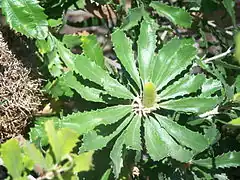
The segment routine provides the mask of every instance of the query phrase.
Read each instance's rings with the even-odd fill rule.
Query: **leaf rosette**
[[[122,153],[123,149],[130,149],[138,151],[142,151],[143,143],[143,138],[148,153],[153,160],[157,161],[169,157],[173,158],[181,162],[187,162],[191,161],[194,155],[206,149],[212,144],[208,137],[199,132],[193,131],[184,126],[179,124],[168,116],[161,114],[162,110],[167,110],[181,112],[185,113],[202,114],[215,108],[220,102],[219,97],[215,95],[217,91],[221,89],[221,83],[217,80],[211,78],[207,78],[204,74],[193,75],[188,71],[193,63],[196,55],[196,51],[193,39],[172,39],[156,53],[156,46],[157,42],[156,33],[158,27],[150,18],[145,18],[141,23],[140,33],[137,43],[137,58],[135,58],[132,41],[126,35],[122,29],[117,29],[112,35],[112,40],[117,57],[122,66],[123,72],[123,76],[130,77],[127,84],[120,83],[117,79],[113,78],[102,66],[97,65],[98,57],[91,59],[86,55],[74,55],[58,41],[55,45],[56,52],[68,68],[68,72],[63,72],[51,86],[52,94],[62,95],[67,92],[71,95],[73,90],[89,101],[104,103],[106,104],[106,108],[91,111],[74,113],[65,117],[60,121],[56,121],[58,127],[65,127],[73,129],[83,135],[83,143],[79,151],[98,150],[104,148],[111,140],[116,139],[110,154],[113,164],[113,168],[116,178],[120,174],[123,163]],[[80,83],[77,76],[81,77],[96,84],[94,87]],[[109,100],[110,98],[122,99],[118,105],[112,105]]]

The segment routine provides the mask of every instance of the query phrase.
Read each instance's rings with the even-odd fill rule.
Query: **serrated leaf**
[[[76,66],[75,72],[81,75],[83,78],[88,79],[100,85],[111,95],[119,98],[128,99],[132,99],[135,97],[134,96],[126,87],[121,84],[115,79],[114,79],[104,70],[100,67],[95,64],[95,62],[90,61],[87,57],[83,56],[77,55],[75,62],[75,68]]]
[[[237,92],[240,92],[240,75],[238,75],[235,82],[235,87],[236,87],[236,90]],[[240,36],[240,33],[239,36]],[[240,42],[239,43],[240,43]],[[239,45],[240,45],[240,44]],[[240,47],[239,48],[240,48]],[[240,58],[239,58],[240,59]]]
[[[92,130],[97,126],[101,124],[105,125],[110,124],[112,124],[116,122],[122,118],[126,115],[131,112],[132,108],[130,105],[120,105],[116,106],[108,107],[106,108],[88,112],[81,112],[72,114],[65,117],[59,122],[61,127],[66,127],[74,130],[80,134],[86,133]]]
[[[123,23],[121,27],[122,30],[128,30],[137,25],[138,23],[142,18],[143,14],[143,9],[144,11],[143,7],[138,7],[140,8],[134,8],[129,10],[127,16],[124,18]]]
[[[151,75],[154,65],[155,65],[153,61],[154,61],[154,53],[156,46],[156,33],[157,27],[155,23],[151,21],[143,20],[141,24],[140,33],[139,38],[137,43],[138,45],[138,60],[140,76],[143,82],[144,83],[149,82],[152,74]]]
[[[92,162],[93,158],[92,158],[94,151],[92,151],[88,152],[82,153],[78,155],[74,155],[73,157],[75,164],[74,168],[73,169],[73,173],[78,173],[84,171],[89,171],[92,166]]]
[[[47,170],[49,169],[47,168],[50,168],[46,162],[45,159],[42,154],[41,151],[38,150],[34,145],[29,143],[28,141],[24,146],[23,149],[24,149],[24,153],[32,160],[33,160],[34,164],[40,166],[42,169]]]
[[[217,125],[213,125],[205,129],[204,130],[204,137],[208,140],[208,144],[211,145],[215,144],[220,139],[221,135],[216,126]]]
[[[61,61],[59,56],[56,50],[54,50],[50,52],[47,55],[47,56],[49,60],[48,67],[49,71],[53,77],[59,77],[62,73],[63,69],[63,65],[62,61]]]
[[[239,126],[240,126],[240,118],[235,118],[237,119],[232,119],[232,120],[227,123],[229,124]]]
[[[104,69],[105,69],[105,63],[103,53],[103,51],[100,46],[95,35],[89,35],[87,36],[82,36],[81,38],[83,51],[86,56],[91,60],[93,61],[99,66]]]
[[[63,128],[58,131],[55,130],[54,126],[53,121],[47,121],[45,124],[45,130],[48,136],[49,142],[49,143],[51,146],[55,157],[57,162],[60,162],[64,156],[70,153],[76,144],[78,140],[79,134],[69,129],[65,128]]]
[[[202,166],[207,168],[210,169],[214,167],[215,168],[225,168],[236,167],[240,166],[240,152],[236,152],[235,151],[231,152],[228,152],[218,156],[214,157],[214,159],[210,158],[205,159],[193,160],[192,163],[196,165]]]
[[[221,89],[222,87],[221,81],[213,79],[206,79],[206,80],[203,84],[201,89],[201,93],[200,97],[209,97],[217,91]]]
[[[156,57],[156,61],[155,66],[153,72],[152,82],[156,85],[157,89],[157,90],[161,90],[161,88],[165,86],[169,82],[173,79],[184,70],[188,67],[187,66],[191,64],[193,59],[194,59],[196,54],[196,50],[193,46],[193,40],[191,39],[185,39],[181,40],[177,39],[173,39],[165,45],[158,53]]]
[[[123,31],[119,30],[116,30],[112,35],[112,39],[114,47],[115,53],[116,51],[117,56],[120,60],[123,65],[127,71],[139,87],[141,86],[139,74],[136,66],[136,62],[134,58],[134,54],[132,50],[132,43],[130,39],[126,37],[126,36]]]
[[[64,81],[64,79],[62,75],[61,77],[57,78],[52,82],[48,82],[44,88],[44,89],[47,93],[52,95],[52,97],[57,98],[64,95],[70,97],[72,97],[74,93],[71,89],[72,88],[68,87]]]
[[[200,74],[199,74],[195,76],[193,75],[186,75],[182,78],[175,82],[171,85],[169,86],[160,93],[158,98],[160,99],[158,100],[164,100],[177,97],[177,96],[181,96],[195,92],[200,88],[203,83],[205,79],[205,76]]]
[[[206,97],[208,98],[200,97],[187,97],[189,98],[184,98],[176,100],[171,100],[159,103],[159,107],[167,109],[171,109],[171,110],[187,112],[199,113],[203,113],[207,111],[212,110],[219,102],[219,98],[217,97]]]
[[[154,127],[158,127],[156,129],[160,138],[163,142],[165,142],[168,152],[169,156],[170,156],[175,159],[181,162],[188,162],[192,159],[193,155],[194,154],[190,151],[184,148],[180,145],[169,135],[165,129],[160,127],[159,122],[155,120],[155,119],[151,117],[151,123],[152,123]]]
[[[2,0],[2,10],[6,17],[6,19],[11,28],[29,37],[39,39],[44,39],[47,37],[48,33],[48,26],[47,17],[44,13],[44,9],[38,4],[38,1],[34,0],[17,0],[19,1],[11,0]]]
[[[141,136],[140,132],[141,122],[141,117],[137,115],[132,119],[132,120],[130,124],[128,126],[125,132],[125,142],[126,148],[135,150],[140,151],[141,151],[142,147],[141,149]]]
[[[9,174],[13,177],[13,179],[21,178],[22,172],[24,169],[22,157],[21,150],[19,144],[16,139],[11,139],[1,145],[1,157],[4,163],[4,165],[7,169]]]
[[[165,4],[156,1],[152,1],[150,5],[152,7],[156,10],[158,14],[162,15],[167,18],[171,21],[176,25],[182,26],[183,27],[190,28],[192,23],[192,19],[189,13],[182,9],[181,8],[169,6]]]
[[[172,120],[167,118],[168,117],[161,116],[157,114],[155,114],[155,116],[158,121],[163,128],[180,144],[182,145],[190,148],[196,152],[201,152],[206,149],[209,145],[207,139],[201,134],[197,132],[194,132],[190,130],[185,127],[180,125]]]
[[[97,150],[102,148],[106,146],[109,141],[111,140],[121,132],[129,123],[132,120],[133,114],[131,114],[125,119],[123,121],[117,128],[117,129],[113,131],[113,133],[107,136],[104,136],[98,135],[96,131],[92,131],[88,133],[85,135],[84,136],[82,142],[83,140],[83,144],[80,149],[80,152],[92,150]]]
[[[37,118],[35,122],[34,127],[33,126],[30,130],[29,137],[30,135],[30,142],[35,144],[38,148],[42,148],[42,147],[47,145],[48,144],[48,140],[44,127],[44,123],[48,120],[52,120],[56,122],[59,120],[59,118],[54,116],[50,117],[41,117]],[[58,123],[54,123],[56,124]]]
[[[124,133],[122,133],[118,138],[115,143],[113,147],[113,148],[110,153],[110,157],[113,163],[113,171],[116,179],[118,178],[121,171],[121,169],[123,166],[122,151],[124,143]]]
[[[104,91],[92,88],[90,88],[81,84],[73,74],[73,73],[69,71],[65,74],[64,74],[62,78],[64,82],[65,85],[73,89],[83,98],[89,101],[98,102],[105,102],[102,98],[101,96],[107,93]]]
[[[109,180],[110,179],[111,169],[107,169],[101,178],[101,180]]]
[[[233,0],[223,0],[223,4],[230,16],[232,20],[234,26],[236,26],[236,22],[235,9],[234,11],[235,3],[237,3]]]
[[[65,48],[63,43],[58,40],[54,37],[52,35],[52,39],[54,40],[56,48],[58,52],[58,53],[62,60],[65,64],[69,70],[75,70],[75,63],[77,55],[73,54],[69,49]]]
[[[65,44],[68,49],[71,49],[75,47],[80,47],[81,43],[82,45],[81,39],[79,35],[67,34],[65,34],[62,39],[62,43]]]
[[[151,122],[155,120],[151,118],[152,119],[145,119],[144,126],[144,131],[145,129],[144,135],[146,148],[152,160],[153,159],[154,161],[158,161],[168,156],[168,151],[167,147],[165,143],[160,137],[158,133],[158,128],[162,128],[158,125],[159,126],[156,126]]]

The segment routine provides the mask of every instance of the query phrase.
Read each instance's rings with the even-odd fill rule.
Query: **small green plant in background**
[[[26,11],[21,12],[19,8],[25,8],[25,1],[19,1],[17,6],[14,1],[2,0],[3,11],[11,27],[29,37],[37,39],[36,44],[39,51],[46,63],[50,73],[55,79],[46,85],[45,90],[55,98],[66,96],[72,97],[77,94],[87,101],[100,103],[104,107],[96,110],[77,112],[57,118],[53,121],[47,122],[47,126],[43,126],[45,121],[36,122],[35,127],[31,129],[30,138],[32,142],[39,142],[43,145],[51,144],[52,157],[48,150],[44,157],[32,144],[26,144],[23,149],[24,157],[28,157],[26,162],[33,162],[30,167],[21,165],[18,172],[8,171],[14,178],[22,177],[24,168],[32,170],[34,164],[40,164],[41,168],[47,170],[47,174],[55,174],[62,177],[62,172],[70,171],[72,176],[83,169],[77,169],[80,165],[80,157],[69,153],[82,134],[82,143],[78,153],[90,152],[108,147],[111,147],[110,157],[115,178],[119,178],[124,162],[123,152],[133,150],[140,154],[148,154],[153,161],[161,161],[167,159],[174,159],[182,163],[211,169],[235,167],[240,165],[240,152],[228,152],[216,157],[209,157],[208,151],[219,139],[219,132],[210,116],[223,102],[225,98],[223,83],[215,76],[191,73],[190,69],[197,63],[202,65],[197,58],[197,51],[194,45],[194,40],[190,38],[173,38],[159,49],[157,45],[157,31],[159,27],[142,6],[130,11],[122,26],[118,28],[111,34],[114,50],[121,65],[121,78],[109,73],[104,61],[103,53],[94,36],[85,36],[78,39],[82,44],[83,53],[80,55],[72,54],[65,44],[47,30],[47,21],[42,8],[34,1],[28,0]],[[159,14],[167,18],[175,25],[187,28],[191,27],[191,16],[184,10],[157,2],[151,2],[150,6]],[[7,168],[11,169],[12,160],[6,161],[8,147],[14,146],[20,152],[15,140],[11,140],[2,146],[1,154]],[[176,116],[190,117],[209,121],[206,126],[189,126],[188,119],[180,121]],[[139,25],[139,34],[137,38],[137,42],[133,42],[128,35],[128,30]],[[30,150],[37,154],[37,159],[27,154]],[[199,167],[192,171],[202,172]],[[55,132],[54,126],[58,128],[59,132]],[[24,164],[24,160],[20,159],[20,164]],[[93,44],[95,49],[93,54]]]
[[[8,140],[8,141],[1,145],[0,152],[1,157],[4,165],[7,169],[9,174],[12,178],[17,180],[30,178],[31,174],[31,171],[35,171],[39,177],[36,179],[54,179],[54,177],[58,179],[77,179],[77,173],[90,170],[92,163],[92,156],[93,152],[89,152],[83,153],[78,155],[71,153],[73,149],[78,141],[79,134],[71,130],[66,128],[56,131],[54,127],[53,121],[47,121],[45,124],[45,132],[47,135],[50,147],[44,151],[40,149],[36,148],[36,146],[28,141],[19,142],[15,139]]]

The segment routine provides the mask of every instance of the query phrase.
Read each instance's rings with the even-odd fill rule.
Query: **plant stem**
[[[207,59],[203,60],[204,63],[209,63],[211,61],[224,57],[233,52],[233,50],[231,50],[231,47],[229,48],[228,49],[226,52],[220,54]]]

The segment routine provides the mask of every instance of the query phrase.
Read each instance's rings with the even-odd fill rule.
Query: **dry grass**
[[[38,79],[34,79],[30,77],[30,69],[27,69],[20,60],[18,60],[8,48],[5,42],[0,31],[0,142],[2,142],[9,138],[14,137],[20,134],[23,134],[26,128],[29,123],[31,115],[37,111],[41,103],[40,98],[41,94],[39,88],[40,90],[40,82]]]

